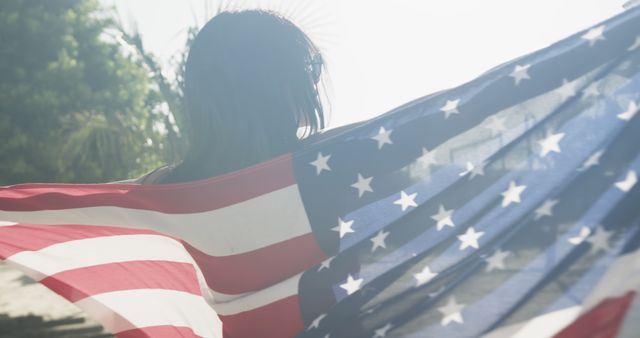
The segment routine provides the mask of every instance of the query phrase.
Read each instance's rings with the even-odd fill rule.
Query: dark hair
[[[305,126],[303,138],[324,128],[324,114],[318,91],[318,82],[323,63],[319,50],[301,29],[288,20],[274,13],[260,10],[248,10],[233,12],[222,12],[209,21],[198,34],[192,44],[186,64],[185,75],[185,95],[190,127],[190,146],[183,160],[163,181],[167,183],[203,179],[246,167],[294,150],[299,146],[298,127]]]

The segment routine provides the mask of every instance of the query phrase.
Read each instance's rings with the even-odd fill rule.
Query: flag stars
[[[639,109],[638,105],[635,101],[630,101],[629,103],[626,111],[621,113],[617,115],[618,118],[624,121],[629,121],[635,116]]]
[[[354,231],[352,228],[352,226],[354,222],[353,220],[344,222],[340,217],[338,221],[339,225],[331,229],[332,230],[340,233],[339,234],[340,239],[341,239],[348,233],[354,233]]]
[[[561,101],[563,102],[569,98],[575,96],[576,94],[576,81],[568,81],[567,79],[563,79],[563,83],[560,87],[555,90],[555,92],[561,95]]]
[[[328,162],[331,157],[331,155],[324,156],[321,152],[319,152],[315,161],[310,162],[310,165],[314,166],[316,168],[316,172],[318,176],[325,170],[327,171],[331,171],[331,169],[328,164]]]
[[[538,220],[546,216],[549,217],[553,216],[553,208],[560,202],[557,200],[553,199],[549,199],[544,202],[542,206],[541,206],[535,210],[535,220]]]
[[[356,292],[360,289],[363,280],[362,278],[358,279],[354,279],[351,275],[348,275],[347,281],[339,286],[346,291],[348,295],[350,295]]]
[[[382,149],[384,145],[389,144],[389,145],[393,144],[392,139],[391,141],[390,136],[393,131],[391,130],[387,131],[384,127],[380,127],[378,134],[372,137],[373,140],[377,141],[378,147],[378,149]]]
[[[528,73],[528,69],[532,65],[528,64],[526,65],[516,65],[513,71],[509,76],[514,78],[515,84],[517,87],[521,81],[526,79],[530,79],[530,77]]]
[[[591,97],[597,97],[601,94],[598,88],[598,82],[591,82],[582,92],[582,97],[583,99],[587,99]]]
[[[611,249],[609,243],[613,232],[605,230],[603,226],[598,226],[595,231],[587,240],[591,245],[590,252],[594,254],[602,250],[606,252]]]
[[[459,250],[464,250],[469,247],[472,247],[478,250],[479,246],[478,240],[481,237],[486,233],[482,232],[477,232],[473,227],[469,227],[465,233],[461,235],[457,236],[461,242]]]
[[[386,249],[386,245],[385,241],[387,237],[389,234],[389,232],[385,232],[384,230],[381,230],[376,236],[370,239],[371,240],[373,245],[372,246],[371,252],[375,252],[377,248],[381,248]]]
[[[308,326],[307,331],[311,331],[310,330],[319,328],[320,322],[328,315],[326,314],[321,314],[313,320],[311,324]]]
[[[626,50],[630,51],[634,51],[636,49],[640,48],[640,35],[638,35],[635,40],[633,44]]]
[[[373,338],[382,338],[386,337],[388,331],[393,327],[391,324],[392,323],[387,323],[386,325],[374,331],[374,335]]]
[[[410,207],[417,207],[417,205],[415,201],[416,196],[417,198],[417,193],[410,194],[410,195],[406,193],[403,191],[401,191],[401,195],[399,199],[393,202],[393,204],[398,205],[400,205],[403,212],[407,210]]]
[[[503,208],[508,206],[513,203],[521,203],[521,194],[526,190],[527,186],[523,185],[517,185],[515,181],[511,181],[507,190],[501,194],[503,197],[502,204],[501,204]]]
[[[319,272],[325,269],[329,269],[330,267],[331,262],[335,259],[335,255],[334,257],[331,257],[320,263],[320,267],[318,268],[317,272]]]
[[[502,251],[501,249],[497,249],[491,256],[485,259],[487,266],[485,271],[490,272],[494,270],[502,270],[506,269],[506,265],[505,260],[511,253],[507,251]]]
[[[418,156],[417,162],[421,164],[423,167],[428,168],[432,165],[438,164],[435,158],[435,149],[434,151],[430,151],[425,148],[422,148],[422,154],[419,158]]]
[[[637,175],[635,171],[631,170],[627,173],[627,174],[626,178],[622,181],[615,183],[616,187],[623,192],[627,193],[628,192],[634,187],[637,182]]]
[[[551,152],[561,153],[561,148],[560,150],[559,142],[565,137],[565,133],[559,133],[555,134],[550,134],[544,139],[537,142],[541,147],[541,152],[539,156],[544,157]]]
[[[453,227],[455,226],[453,222],[452,217],[454,210],[455,209],[448,210],[442,205],[440,205],[439,208],[438,213],[430,217],[437,222],[437,230],[440,231],[446,226]]]
[[[362,197],[365,192],[373,192],[373,190],[371,187],[371,182],[373,178],[373,177],[366,178],[361,175],[362,174],[358,174],[357,182],[350,186],[358,190],[358,197]]]
[[[447,100],[446,104],[440,109],[441,111],[445,113],[445,119],[448,119],[451,115],[455,114],[459,114],[458,106],[460,102],[460,98],[455,100]]]
[[[591,234],[591,230],[588,227],[582,226],[577,236],[571,237],[568,240],[568,242],[574,245],[578,245],[585,241],[589,236]]]
[[[425,266],[419,273],[413,274],[414,278],[415,278],[417,283],[416,287],[419,287],[427,283],[437,276],[438,274],[434,272],[432,272],[429,266]]]
[[[590,156],[578,170],[579,171],[584,171],[590,168],[600,164],[600,159],[604,153],[604,151],[600,150]]]
[[[496,136],[507,130],[505,123],[506,121],[506,117],[500,117],[495,115],[490,117],[487,121],[486,125],[484,125],[484,127],[490,130],[492,135],[492,136]]]
[[[448,301],[446,305],[437,309],[443,316],[441,323],[442,326],[446,326],[452,322],[455,322],[460,324],[464,323],[462,312],[465,306],[464,304],[458,304],[454,296],[451,296]]]
[[[485,175],[484,168],[486,167],[486,163],[482,162],[476,165],[470,162],[467,162],[466,166],[466,170],[460,173],[459,176],[463,177],[465,176],[469,176],[469,181],[477,176],[483,176]]]
[[[600,26],[592,28],[586,33],[582,36],[582,38],[588,41],[590,46],[594,46],[597,41],[601,40],[605,40],[604,36],[603,32],[604,34],[605,25],[600,25]]]

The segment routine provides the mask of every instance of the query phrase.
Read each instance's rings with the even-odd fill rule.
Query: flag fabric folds
[[[81,185],[31,184],[0,188],[0,257],[85,310],[119,337],[597,337],[635,337],[640,330],[640,197],[640,117],[640,8],[635,8],[542,50],[501,65],[465,85],[421,98],[372,120],[321,138],[300,151],[233,173],[201,181],[164,185],[110,184]]]

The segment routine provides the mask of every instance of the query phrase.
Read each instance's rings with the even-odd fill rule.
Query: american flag
[[[302,150],[234,173],[195,182],[164,185],[104,184],[89,185],[35,184],[0,187],[0,257],[82,308],[119,337],[637,337],[640,327],[640,211],[640,117],[640,8],[635,8],[546,48],[498,67],[465,85],[421,98],[375,119],[326,136]]]

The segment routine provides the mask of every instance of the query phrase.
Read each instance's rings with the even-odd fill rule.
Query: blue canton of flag
[[[380,117],[330,137],[312,146],[312,150],[295,158],[295,172],[314,234],[331,258],[303,273],[299,287],[301,310],[307,327],[300,337],[492,337],[535,336],[582,337],[613,328],[622,336],[640,332],[638,322],[618,322],[611,315],[604,324],[594,320],[580,327],[571,326],[607,301],[622,301],[620,307],[638,313],[640,301],[625,301],[640,288],[640,190],[636,184],[640,166],[640,120],[637,116],[640,103],[640,9],[636,8],[539,51],[498,67],[468,84],[419,99]]]

